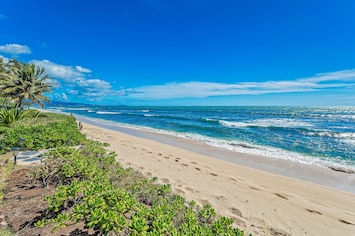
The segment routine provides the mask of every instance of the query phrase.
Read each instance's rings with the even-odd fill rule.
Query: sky
[[[37,0],[2,1],[0,11],[0,55],[5,61],[13,59],[43,67],[51,79],[53,93],[47,94],[52,101],[76,102],[109,105],[177,105],[181,106],[210,105],[230,106],[253,105],[355,106],[355,0],[349,0],[250,0],[246,1],[232,0],[65,0],[58,1]]]

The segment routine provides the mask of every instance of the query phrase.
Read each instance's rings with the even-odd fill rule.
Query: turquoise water
[[[313,165],[329,167],[340,167],[355,170],[355,107],[233,107],[135,107],[92,106],[88,107],[51,107],[54,109],[83,116],[94,119],[99,119],[109,122],[115,122],[120,125],[128,126],[137,129],[149,129],[162,133],[166,133],[188,139],[197,140],[204,142],[209,145],[227,149],[233,151],[261,155],[267,157],[285,159]]]

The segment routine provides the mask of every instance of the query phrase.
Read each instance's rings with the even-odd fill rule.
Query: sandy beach
[[[355,235],[355,194],[316,184],[263,171],[211,157],[207,154],[197,153],[190,149],[183,148],[149,139],[95,126],[84,122],[82,131],[88,138],[111,144],[108,148],[118,154],[117,160],[125,167],[130,167],[141,172],[148,177],[157,177],[161,183],[170,184],[175,192],[189,200],[193,200],[200,204],[210,204],[219,214],[233,218],[236,226],[244,230],[246,234],[261,235]]]

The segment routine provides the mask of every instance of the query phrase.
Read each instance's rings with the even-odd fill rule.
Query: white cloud
[[[0,52],[1,52],[9,54],[17,55],[18,54],[31,54],[31,51],[29,47],[25,45],[13,44],[5,44],[0,46]]]
[[[276,93],[304,92],[317,91],[327,89],[355,86],[355,69],[318,74],[312,77],[286,81],[247,82],[236,83],[232,84],[207,82],[199,82],[171,83],[163,85],[147,86],[133,89],[134,92],[127,94],[131,97],[141,99],[161,99],[184,98],[200,98],[214,96],[246,95],[254,95]]]
[[[64,93],[56,93],[58,94],[54,94],[52,97],[56,98],[55,99],[63,101],[64,99],[64,101],[68,101],[68,98],[66,94]]]
[[[49,77],[53,77],[61,80],[65,82],[66,83],[74,83],[75,81],[82,80],[84,75],[84,73],[88,73],[92,71],[79,66],[72,67],[74,66],[68,66],[55,63],[48,60],[40,60],[42,61],[36,60],[32,60],[31,63],[33,63],[38,66],[42,67],[45,69],[45,73],[48,73]]]
[[[80,66],[75,66],[76,70],[83,73],[90,73],[93,72],[89,69],[84,68]]]
[[[80,80],[76,83],[78,87],[85,88],[88,90],[107,90],[111,89],[111,85],[106,81],[97,79],[89,79],[87,80]]]
[[[334,81],[339,80],[344,81],[351,80],[349,81],[354,80],[355,76],[355,69],[352,69],[348,70],[344,70],[332,72],[315,74],[317,75],[316,76],[309,78],[299,79],[298,81],[318,82]]]
[[[76,80],[75,86],[72,88],[67,90],[68,94],[77,97],[75,98],[87,99],[85,100],[96,101],[103,100],[105,97],[110,96],[116,94],[116,91],[112,90],[111,84],[106,81],[98,79],[82,79],[77,81]]]
[[[48,60],[32,60],[31,63],[44,68],[49,77],[55,79],[54,81],[58,83],[58,87],[57,85],[56,88],[59,93],[54,95],[57,98],[63,100],[70,100],[71,98],[75,100],[79,99],[84,101],[96,101],[104,99],[107,96],[111,96],[119,94],[119,91],[112,90],[112,87],[109,82],[103,80],[97,79],[89,79],[85,77],[92,71],[88,69],[81,66],[73,66],[63,65],[52,62]],[[62,88],[66,88],[65,93],[59,92]],[[53,91],[54,93],[57,91]]]

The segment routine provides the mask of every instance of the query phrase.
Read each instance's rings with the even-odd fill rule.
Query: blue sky
[[[270,1],[252,0],[247,1],[231,0],[100,0],[64,0],[60,1],[28,0],[3,1],[0,10],[0,55],[6,60],[12,58],[44,67],[55,85],[50,96],[52,100],[105,104],[148,105],[350,105],[355,106],[355,0],[314,0]]]

